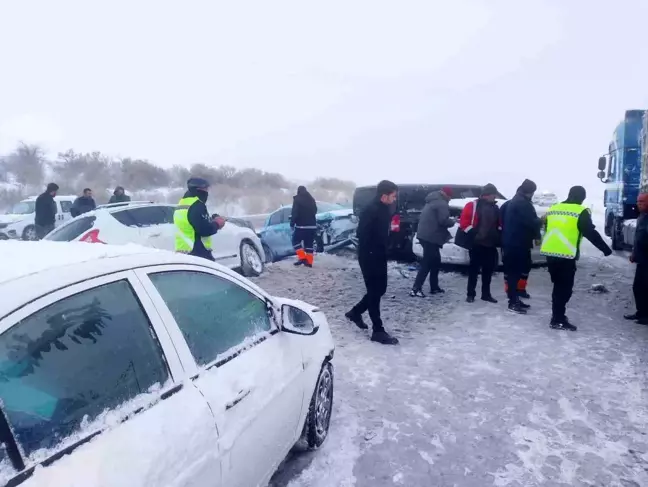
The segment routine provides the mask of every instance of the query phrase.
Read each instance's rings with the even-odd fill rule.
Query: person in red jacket
[[[461,214],[459,225],[461,230],[471,234],[471,243],[469,251],[470,261],[467,289],[467,302],[471,303],[475,301],[477,280],[481,270],[482,280],[481,299],[486,302],[498,303],[491,293],[491,279],[499,261],[498,248],[500,244],[501,230],[499,209],[495,200],[498,193],[497,189],[493,184],[488,184],[483,187],[479,200],[467,203]]]

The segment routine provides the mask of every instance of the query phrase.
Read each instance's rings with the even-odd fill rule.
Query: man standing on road
[[[563,330],[576,331],[577,327],[570,323],[565,314],[566,306],[572,295],[577,261],[580,254],[580,245],[583,235],[606,256],[612,255],[612,251],[595,228],[591,218],[590,209],[582,205],[586,197],[586,190],[580,186],[575,186],[570,189],[567,201],[552,206],[547,213],[546,218],[547,226],[540,252],[547,257],[548,268],[553,285],[552,300],[552,318],[550,324],[551,328]]]
[[[436,191],[427,195],[426,202],[420,217],[417,232],[417,237],[423,248],[423,258],[412,289],[409,295],[415,297],[426,297],[421,288],[429,272],[430,294],[439,294],[445,291],[439,287],[438,279],[441,261],[441,256],[440,252],[444,244],[452,238],[448,230],[457,222],[450,217],[449,202],[452,196],[452,188],[445,187],[440,191]]]
[[[474,228],[474,238],[469,252],[470,260],[467,289],[467,302],[471,303],[475,301],[477,280],[481,270],[482,282],[481,299],[486,302],[498,303],[491,293],[491,284],[492,276],[499,261],[498,247],[501,239],[500,214],[495,200],[498,193],[497,188],[492,184],[486,184],[479,199],[465,205],[460,218],[460,228],[466,232],[470,227]]]
[[[176,227],[175,246],[176,252],[180,252],[214,261],[212,253],[212,237],[224,226],[225,221],[220,215],[213,218],[209,215],[206,205],[208,197],[209,184],[204,178],[190,178],[187,182],[188,189],[184,196],[179,202],[174,214],[174,223]]]
[[[57,210],[56,203],[54,199],[60,186],[55,183],[49,183],[47,186],[46,191],[37,197],[35,204],[35,224],[37,239],[39,240],[43,238],[54,229]]]
[[[642,325],[648,325],[648,194],[643,193],[639,196],[637,204],[640,214],[636,223],[634,244],[632,253],[630,257],[630,261],[636,264],[635,276],[633,286],[633,291],[636,308],[636,312],[632,314],[623,316],[627,320],[635,320]]]
[[[525,299],[530,299],[531,297],[527,290],[528,281],[532,265],[532,259],[529,257],[526,267],[523,269],[521,271],[520,277],[517,283],[517,292],[519,297]],[[506,211],[511,200],[504,202],[500,208],[500,218],[502,225],[505,219]],[[505,271],[504,276],[504,289],[508,296],[508,281],[507,276]]]
[[[387,333],[384,328],[380,313],[380,302],[387,289],[387,252],[390,222],[391,218],[390,206],[396,201],[398,187],[391,181],[383,180],[378,184],[376,197],[368,207],[361,213],[356,233],[358,240],[358,259],[366,287],[366,294],[358,304],[344,316],[361,329],[369,329],[362,318],[363,312],[368,311],[373,327],[371,340],[382,344],[393,345],[398,344],[398,340]]]
[[[130,196],[126,195],[123,186],[117,186],[114,191],[113,195],[109,198],[109,204],[130,202],[131,200]]]
[[[298,259],[295,263],[296,266],[303,265],[312,268],[314,259],[313,255],[314,251],[314,245],[317,228],[316,213],[317,215],[317,205],[315,200],[304,186],[299,186],[296,194],[293,198],[293,203],[290,224],[292,231],[293,229],[292,242]]]
[[[509,311],[520,314],[525,314],[530,306],[521,301],[517,289],[518,282],[523,274],[531,267],[531,251],[534,240],[539,240],[541,224],[531,200],[537,188],[533,181],[526,179],[518,189],[515,195],[508,204],[504,212],[502,246],[504,268],[507,281],[508,307]]]
[[[70,209],[70,213],[72,217],[75,217],[88,212],[92,211],[96,209],[96,205],[92,195],[92,190],[86,187],[83,191],[83,195],[77,198]]]

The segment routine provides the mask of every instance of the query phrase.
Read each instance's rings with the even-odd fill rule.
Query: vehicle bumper
[[[444,245],[441,251],[441,260],[444,264],[467,265],[470,263],[469,251],[451,242],[445,245]],[[541,264],[546,263],[546,258],[540,254],[540,250],[539,247],[534,247],[531,251],[532,264]],[[420,260],[423,256],[423,249],[418,240],[415,240],[413,244],[413,254]],[[502,263],[501,253],[501,249],[497,249],[500,255],[499,262]]]
[[[1,230],[0,231],[0,240],[20,239],[16,231],[15,230],[7,229],[3,229]]]

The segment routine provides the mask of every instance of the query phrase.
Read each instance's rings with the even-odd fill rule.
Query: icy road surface
[[[630,305],[632,268],[621,255],[602,260],[591,247],[580,261],[574,295],[568,313],[580,331],[573,333],[549,330],[550,280],[545,269],[533,269],[529,283],[532,308],[528,317],[506,313],[501,273],[494,278],[494,293],[501,304],[464,303],[466,278],[456,273],[441,274],[441,284],[448,291],[445,296],[417,300],[406,295],[414,278],[404,278],[396,265],[390,269],[389,291],[383,305],[385,325],[402,340],[399,347],[386,347],[369,342],[367,335],[346,322],[343,315],[361,296],[364,288],[356,262],[335,256],[317,256],[314,269],[294,268],[289,260],[268,267],[268,272],[256,281],[272,293],[303,299],[320,306],[327,313],[337,344],[335,359],[335,409],[329,438],[319,452],[290,456],[274,477],[270,487],[491,486],[648,487],[648,420],[647,365],[648,328],[623,321],[622,315]],[[609,289],[609,294],[592,294],[589,287],[601,283]]]

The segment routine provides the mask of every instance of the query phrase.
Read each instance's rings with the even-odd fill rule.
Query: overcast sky
[[[9,151],[18,140],[41,143],[52,153],[70,148],[144,158],[164,166],[202,162],[277,171],[298,180],[329,175],[368,184],[387,177],[397,182],[494,183],[510,195],[525,176],[562,195],[572,183],[603,192],[595,176],[597,157],[606,150],[612,131],[626,108],[648,108],[648,1],[636,0],[613,2],[581,0],[309,1],[173,1],[115,0],[99,3],[86,0],[7,0],[0,2],[0,151]]]

